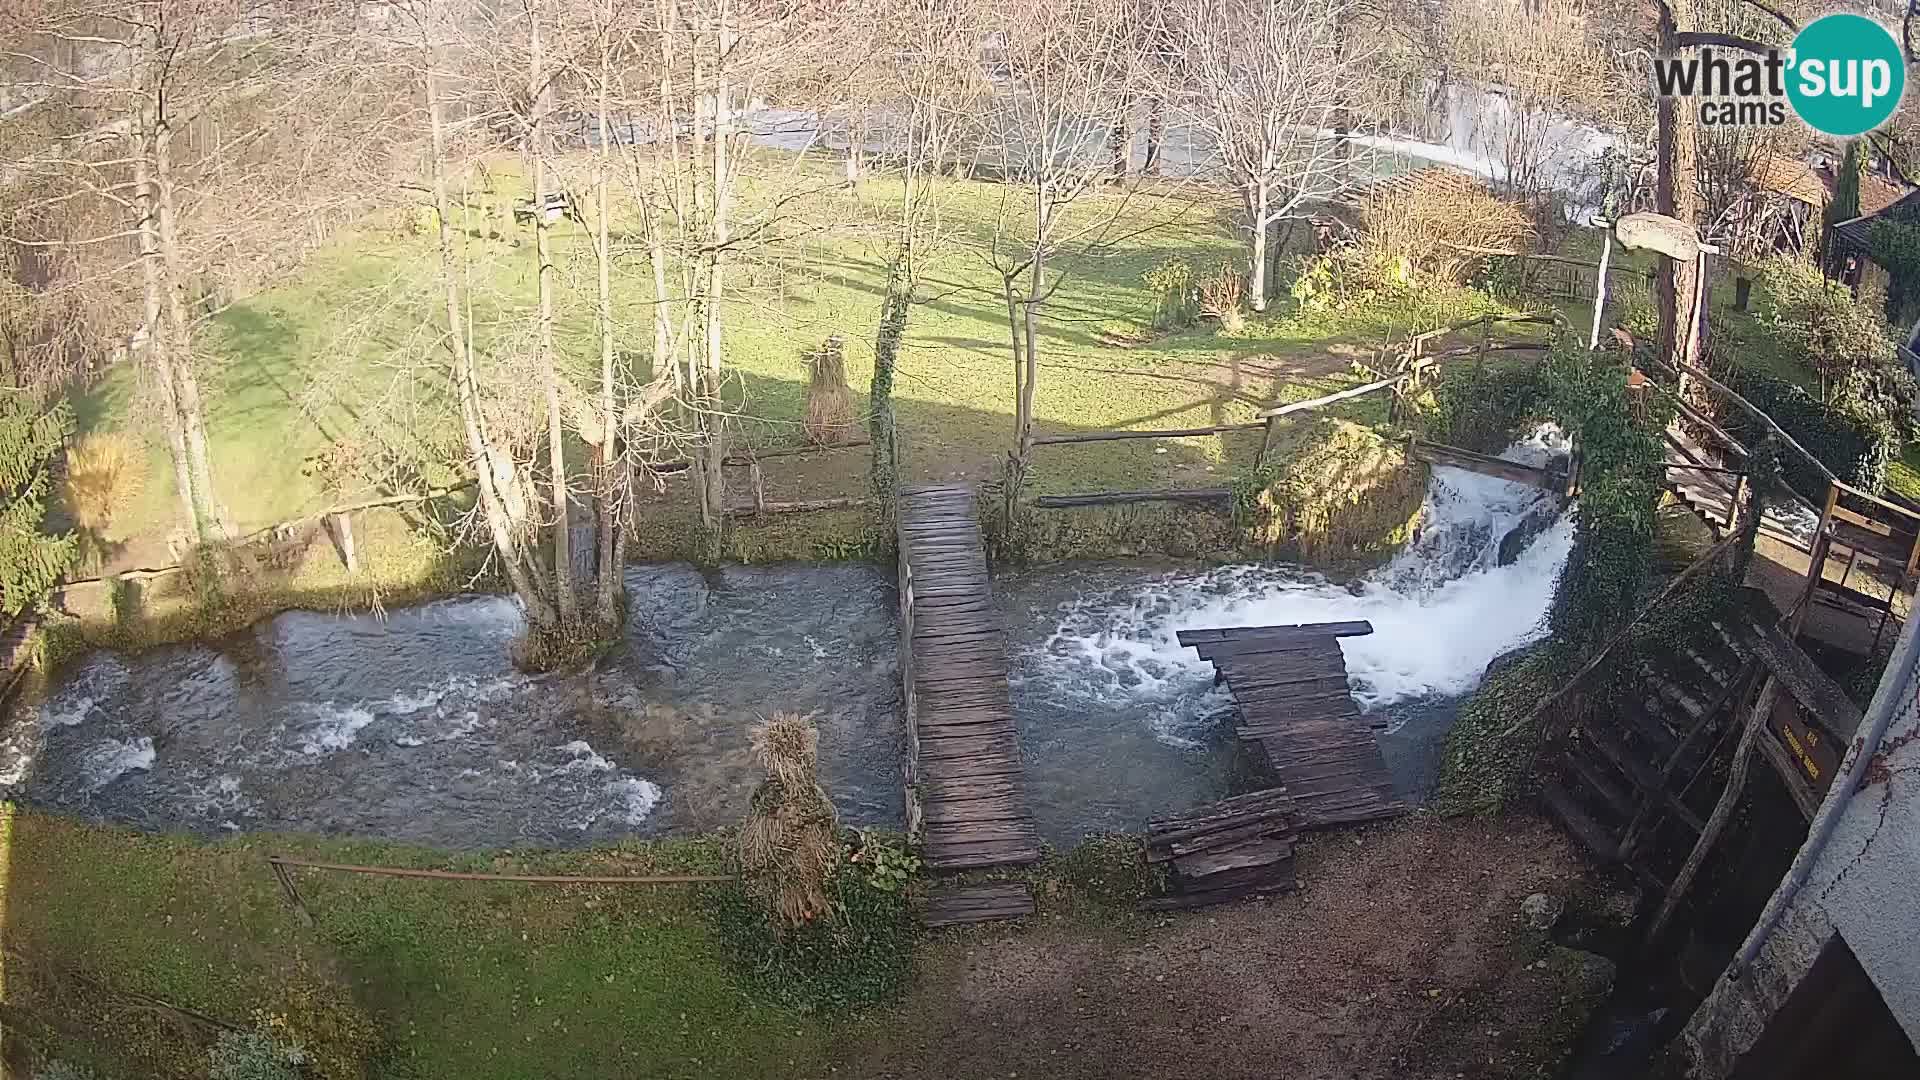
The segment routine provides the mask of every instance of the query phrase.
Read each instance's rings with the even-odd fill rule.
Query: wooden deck
[[[921,841],[925,863],[934,872],[1028,864],[1041,858],[1040,841],[1025,798],[1021,758],[1012,719],[1004,633],[992,608],[986,560],[971,487],[935,486],[901,491],[898,510],[902,672],[908,730],[907,801],[909,831]]]
[[[1282,626],[1179,631],[1178,641],[1214,663],[1220,680],[1228,685],[1240,710],[1239,737],[1265,760],[1292,801],[1294,822],[1303,830],[1400,816],[1407,808],[1396,798],[1373,729],[1378,726],[1363,719],[1349,692],[1345,664],[1337,638],[1372,633],[1371,624],[1363,621]]]

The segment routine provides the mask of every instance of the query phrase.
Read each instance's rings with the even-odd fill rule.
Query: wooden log
[[[776,502],[766,502],[762,504],[729,507],[727,513],[734,516],[754,516],[762,514],[804,513],[827,510],[851,508],[866,505],[869,500],[864,497],[833,497],[819,499]]]

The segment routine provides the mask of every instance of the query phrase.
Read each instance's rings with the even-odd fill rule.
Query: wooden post
[[[1742,793],[1755,745],[1772,711],[1779,689],[1778,679],[1768,674],[1745,725],[1731,765],[1728,780],[1710,817],[1663,901],[1648,931],[1646,945],[1650,948],[1659,938],[1730,819]]]
[[[765,514],[766,505],[763,470],[760,461],[756,458],[750,462],[749,469],[754,507],[756,514]]]
[[[326,517],[326,526],[344,566],[350,574],[358,575],[359,569],[351,516],[346,513],[333,513]]]
[[[1268,416],[1265,421],[1261,448],[1256,463],[1256,470],[1264,468],[1267,463],[1277,432],[1277,428],[1280,418],[1276,416]]]
[[[1599,266],[1589,347],[1590,351],[1597,349],[1599,335],[1603,319],[1603,314],[1608,292],[1608,269],[1613,241],[1613,232],[1610,226],[1606,230],[1603,245],[1603,250]]]
[[[1830,546],[1831,519],[1837,503],[1839,488],[1837,482],[1830,481],[1829,490],[1813,541],[1808,576],[1800,597],[1789,618],[1787,632],[1790,638],[1797,637],[1804,622],[1806,613],[1824,573],[1824,566]]]
[[[1482,336],[1475,363],[1475,376],[1477,380],[1482,374],[1491,343],[1490,341],[1492,321],[1491,315],[1483,318],[1481,325]]]

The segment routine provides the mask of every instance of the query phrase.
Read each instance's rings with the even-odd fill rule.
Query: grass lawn
[[[240,528],[255,528],[366,494],[329,488],[307,463],[336,440],[364,444],[370,436],[458,449],[438,371],[432,362],[438,316],[432,239],[402,214],[348,231],[288,282],[233,305],[213,319],[198,344],[213,360],[207,395],[217,489]],[[1231,337],[1204,325],[1162,337],[1149,330],[1155,301],[1140,275],[1169,256],[1186,256],[1203,269],[1239,250],[1212,207],[1154,196],[1097,193],[1074,211],[1083,217],[1111,215],[1130,235],[1122,242],[1060,256],[1061,285],[1045,310],[1036,416],[1040,431],[1205,426],[1247,419],[1261,405],[1319,394],[1350,383],[1349,364],[1390,339],[1463,314],[1459,299],[1341,318],[1262,317]],[[884,278],[880,252],[890,186],[873,180],[858,199],[827,187],[819,169],[822,190],[789,204],[783,219],[796,239],[744,255],[734,274],[738,287],[727,308],[731,394],[748,440],[764,445],[798,443],[807,373],[804,354],[832,334],[846,339],[849,383],[862,395],[871,377],[871,345]],[[896,389],[907,479],[982,479],[994,474],[1013,433],[1005,309],[986,252],[1013,188],[949,180],[942,209],[947,238],[927,264],[927,301],[912,312]],[[513,387],[535,296],[531,233],[502,216],[519,191],[511,170],[496,170],[491,193],[475,194],[466,245],[474,281],[476,337],[486,371]],[[1163,485],[1237,467],[1231,448],[1209,439],[1132,441],[1040,450],[1034,474],[1038,492]],[[588,234],[570,223],[556,231],[556,261],[562,289],[557,341],[566,361],[586,369],[595,355]],[[177,502],[163,448],[155,444],[145,490],[112,531],[149,556],[177,518]],[[853,453],[768,468],[769,495],[857,493],[866,456]],[[122,366],[78,402],[82,428],[145,431],[131,369]],[[621,348],[643,351],[650,341],[650,289],[643,252],[626,255],[615,284]],[[749,207],[766,191],[747,189]]]
[[[263,859],[270,851],[310,859],[470,870],[621,874],[723,869],[716,841],[673,842],[577,853],[456,856],[382,844],[259,835],[215,843],[75,823],[0,804],[6,1051],[11,1076],[56,1058],[93,1067],[102,1080],[201,1080],[216,1024],[276,1027],[313,1053],[312,1080],[524,1080],[535,1077],[1059,1076],[1186,1075],[1203,1059],[1213,1075],[1469,1075],[1500,1079],[1551,1075],[1611,973],[1599,958],[1558,948],[1515,915],[1530,892],[1578,899],[1590,888],[1568,841],[1553,825],[1521,817],[1447,822],[1425,817],[1301,841],[1301,893],[1186,915],[1149,917],[1134,910],[1141,876],[1133,846],[1106,840],[1029,872],[1041,908],[1033,919],[907,937],[915,978],[895,1002],[834,1018],[776,1007],[750,992],[691,886],[561,886],[389,879],[294,870],[312,925],[291,910]]]
[[[6,806],[0,810],[0,845],[4,845],[5,1006],[14,1037],[95,1064],[106,1077],[203,1077],[200,1045],[209,1034],[126,995],[142,995],[247,1027],[261,1016],[281,1016],[308,1047],[340,1052],[382,1045],[378,1076],[482,1080],[550,1076],[785,1076],[820,1058],[831,1028],[754,1000],[738,987],[699,908],[701,886],[556,887],[389,879],[296,871],[314,926],[295,917],[263,859],[270,852],[316,860],[493,871],[618,874],[712,872],[723,862],[717,841],[676,842],[592,853],[460,858],[384,844],[257,836],[216,844],[80,824]],[[355,1073],[322,1068],[329,1080]]]

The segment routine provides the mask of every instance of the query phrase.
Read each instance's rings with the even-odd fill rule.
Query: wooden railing
[[[1554,315],[1485,315],[1417,334],[1395,350],[1394,363],[1362,368],[1377,377],[1359,385],[1306,400],[1276,404],[1257,411],[1255,421],[1187,428],[1147,430],[1115,429],[1038,436],[1031,441],[1033,446],[1063,446],[1136,439],[1198,438],[1253,431],[1264,432],[1255,468],[1264,466],[1271,454],[1282,421],[1337,404],[1417,384],[1443,361],[1474,355],[1482,361],[1491,354],[1506,352],[1544,352],[1549,346],[1543,342],[1492,342],[1491,331],[1497,325],[1554,325],[1562,321]],[[1035,508],[1062,508],[1156,501],[1202,502],[1229,499],[1229,488],[1208,487],[1151,491],[1112,491],[1038,496],[1027,503]],[[1480,328],[1482,341],[1429,354],[1428,346],[1446,336]]]

